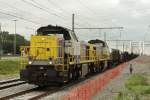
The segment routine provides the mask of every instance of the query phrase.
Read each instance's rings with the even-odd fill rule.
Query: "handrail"
[[[46,48],[44,49],[51,48],[49,49],[59,48],[57,49],[61,51],[59,51],[59,56],[57,53],[57,55],[54,60],[55,60],[54,63],[57,64],[64,64],[64,48],[60,46],[54,47],[46,47],[38,46],[34,47],[28,46],[21,46],[20,51],[21,49],[21,65],[24,66],[28,64],[29,58],[30,57],[32,57],[33,62],[35,60],[42,60],[40,56],[41,56],[41,54],[38,58],[37,56],[39,55],[34,56],[30,55],[30,50],[36,50],[40,48]],[[45,53],[43,50],[44,57],[46,57],[51,56],[49,55],[53,53],[54,56],[54,52],[52,49],[52,52]],[[44,60],[50,60],[48,58]],[[34,48],[36,49],[31,49]]]
[[[61,48],[60,53],[61,51],[60,56],[55,57],[55,64],[64,64],[64,54],[65,50],[64,52],[64,47],[60,46],[51,47],[45,46],[47,47],[43,46],[33,46],[35,47],[31,46],[21,46],[21,59],[22,57],[21,63],[23,64],[27,64],[28,62],[28,58],[30,55],[29,49],[36,48],[43,48],[47,49],[48,48],[52,49],[57,48]],[[85,56],[79,55],[79,56],[81,62],[84,61],[93,61],[96,60],[94,61],[100,60],[104,57],[101,56],[101,57],[98,56],[97,58],[96,54],[96,50],[92,50],[88,49],[89,50],[85,51],[89,53],[89,56]],[[77,61],[75,56],[73,55],[70,57],[68,57],[67,62],[68,63],[76,63]],[[67,52],[71,53],[73,48],[68,48],[69,51]],[[41,57],[37,58],[33,56],[33,61],[35,59],[40,60],[40,58]],[[27,52],[23,52],[23,50],[25,50],[26,48]],[[25,54],[22,53],[27,53]],[[45,54],[46,56],[46,53]]]

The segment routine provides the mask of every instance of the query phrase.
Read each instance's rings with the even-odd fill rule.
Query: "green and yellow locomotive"
[[[77,37],[75,33],[70,30],[63,27],[58,26],[54,26],[48,25],[49,26],[39,28],[36,35],[31,36],[30,42],[30,46],[27,47],[23,46],[21,48],[21,63],[24,67],[24,68],[20,73],[20,78],[25,81],[26,81],[31,84],[42,85],[47,85],[55,83],[63,83],[68,82],[72,80],[75,80],[81,77],[85,77],[88,74],[93,73],[100,72],[106,69],[107,67],[108,62],[110,59],[110,54],[109,49],[107,45],[104,41],[98,40],[90,40],[88,43],[83,41],[79,42]]]

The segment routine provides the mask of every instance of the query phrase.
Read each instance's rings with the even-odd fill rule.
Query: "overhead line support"
[[[97,28],[99,27],[95,28],[88,28],[84,27],[86,28],[73,28],[76,29],[123,29],[123,27],[109,27]]]

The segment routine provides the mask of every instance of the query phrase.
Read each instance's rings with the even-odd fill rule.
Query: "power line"
[[[68,13],[70,13],[59,6],[51,0],[46,0],[50,3],[48,4],[52,4],[56,6],[58,7],[56,8],[60,8],[58,9],[64,12]]]
[[[72,13],[66,10],[65,10],[60,6],[56,3],[51,0],[46,0],[50,3],[49,4],[53,5],[52,4],[56,6],[58,8],[60,9],[58,10],[62,10],[60,11],[68,13],[72,14]],[[88,18],[84,16],[83,17],[85,18],[81,18],[85,20],[86,19]],[[79,15],[79,14],[75,14],[78,15]],[[82,15],[80,15],[80,16],[81,16]],[[88,19],[88,21],[89,21],[89,20]]]
[[[34,0],[30,0],[32,1],[36,4],[40,6],[46,7],[40,4]],[[59,7],[60,9],[60,10],[64,11],[68,13],[68,12]],[[80,26],[79,24],[75,23],[75,25]],[[61,16],[64,20],[66,19]],[[48,9],[50,8],[45,7]],[[57,5],[54,3],[53,3],[53,4]],[[70,15],[72,14],[71,12]],[[47,0],[49,1],[51,0]]]
[[[53,9],[51,9],[48,7],[43,5],[34,0],[29,0],[32,1],[32,4],[36,5],[41,8],[49,12],[48,8],[49,9],[51,10],[50,11],[57,12]],[[62,18],[64,17],[58,15],[55,13],[52,14],[56,14],[54,15]],[[50,13],[51,13],[52,12],[50,12]]]
[[[13,10],[18,10],[29,15],[32,15],[30,14],[34,15],[32,13],[30,13],[21,9],[19,9],[11,5],[4,2],[0,1],[2,3],[10,8],[15,9]],[[35,15],[33,16],[39,18],[40,19],[47,20],[47,21],[49,20],[42,17],[36,16]]]
[[[1,11],[0,12],[0,13],[6,15],[14,17],[28,22],[32,23],[36,25],[41,25],[41,23],[36,22],[22,17],[18,16],[8,13]],[[2,10],[1,8],[0,10]]]
[[[74,28],[77,29],[95,29],[93,30],[98,29],[123,29],[123,27],[105,27],[101,28],[97,27],[93,28],[89,28],[85,27],[86,28]]]
[[[34,5],[35,1],[33,0],[32,0],[34,3],[29,2],[24,0],[22,0],[23,2],[37,8],[48,13],[48,14],[56,16],[56,17],[64,19],[63,17],[58,15],[54,13],[49,12],[48,10],[36,5],[35,3]],[[36,3],[37,3],[37,2],[36,1]]]
[[[58,5],[58,3],[53,2],[52,0],[47,0],[49,2],[49,4],[53,5],[52,4],[55,5],[57,8],[59,8],[59,10],[61,10],[63,12],[69,13],[72,14],[72,12],[69,12],[70,11],[64,10],[61,6]],[[92,20],[90,18],[81,15],[79,14],[76,14],[76,15],[79,15],[82,20],[83,23],[83,20],[86,20],[86,21],[84,21],[84,23],[85,23],[89,25],[89,23],[87,21]],[[75,23],[76,25],[80,26],[80,25]],[[86,19],[89,19],[89,20]],[[82,17],[81,16],[82,16]],[[83,17],[83,18],[82,18]]]
[[[83,6],[81,7],[85,7],[85,8],[89,10],[87,11],[89,11],[95,15],[97,15],[97,14],[94,10],[90,8],[86,5],[80,0],[77,0],[81,3],[79,4]],[[104,20],[106,20],[105,18]],[[99,16],[99,15],[98,14],[98,16]],[[100,15],[100,17],[101,17],[101,16]]]
[[[41,7],[40,6],[42,5],[33,0],[31,0],[33,3],[23,0],[22,0],[23,2],[30,5],[43,11],[49,14],[50,15],[56,16],[57,17],[63,19],[63,21],[67,20],[63,17],[55,13],[49,12],[50,11]],[[69,22],[65,23],[68,24],[68,23]],[[76,24],[76,25],[80,26],[77,24]],[[71,15],[70,14],[70,16],[71,16]],[[71,20],[70,21],[71,23]]]
[[[24,11],[13,6],[5,3],[6,2],[0,2],[3,3],[5,5],[6,5],[10,8],[21,11],[22,12],[24,12]],[[29,23],[29,20],[28,19],[23,17],[21,18],[22,17],[15,15],[17,14],[12,14],[10,15],[10,13],[7,13],[7,15],[15,17],[16,18],[22,19],[22,18],[26,19],[27,22],[27,19]],[[48,21],[48,19],[44,19],[41,17],[37,17],[44,20],[47,22]],[[41,26],[41,23],[39,23],[35,21],[34,20],[34,24],[40,24]],[[25,11],[25,14],[26,13],[30,15],[32,14],[28,13]],[[3,13],[3,14],[7,11],[5,11],[1,13]],[[38,16],[33,16],[36,17]],[[13,12],[15,12],[14,10]],[[5,15],[6,15],[6,14],[5,13]],[[30,21],[31,21],[31,20],[30,19]],[[32,22],[33,24],[33,21]],[[47,20],[47,21],[46,21],[46,20]]]
[[[49,9],[49,8],[46,7],[46,9],[42,8],[41,6],[45,7],[45,6],[42,5],[34,0],[31,0],[33,3],[30,3],[29,1],[28,3],[35,5],[36,4],[36,6],[41,8],[41,10],[43,10],[46,11],[47,13],[49,13],[49,10],[46,10]],[[56,16],[63,19],[63,20],[66,20],[66,18],[63,17],[58,15],[58,14],[53,13]],[[79,24],[75,23],[75,25],[80,26]],[[25,0],[23,0],[24,2]],[[35,4],[33,4],[34,2]],[[27,2],[27,1],[26,1]],[[38,5],[38,6],[37,5]],[[63,9],[62,9],[63,10]],[[51,12],[50,12],[51,13]]]
[[[30,0],[33,2],[25,1],[27,0],[22,0],[23,2],[37,8],[48,13],[48,14],[56,16],[64,20],[65,20],[65,18],[61,16],[59,16],[59,15],[55,13],[49,12],[49,10],[46,10],[50,8],[45,7],[47,8],[45,9],[44,7],[43,9],[44,6],[34,0]],[[75,25],[80,26],[79,24],[75,23]],[[66,12],[66,11],[59,7],[60,9]],[[53,3],[53,4],[57,5],[54,3]],[[43,7],[41,7],[41,6],[42,6]],[[85,18],[84,17],[84,19],[85,19]]]
[[[83,6],[94,14],[96,14],[94,11],[87,6],[82,2],[80,1],[82,0],[78,0],[82,6]]]
[[[57,6],[57,8],[59,8],[59,10],[63,11],[63,12],[70,13],[70,14],[73,14],[65,10],[61,6],[58,6],[59,5],[51,0],[47,0],[51,4],[55,5],[55,6]],[[79,14],[75,14],[80,16],[82,16],[81,18],[84,19],[82,20],[83,23],[83,20],[85,20],[85,19],[90,19],[86,21],[88,21],[91,20],[91,18],[89,18],[87,16],[86,17]],[[85,23],[87,24],[87,23],[89,24],[88,22],[85,21]],[[80,1],[81,2],[81,1]],[[83,17],[83,18],[82,17]],[[76,24],[76,23],[75,24]]]
[[[105,17],[103,18],[103,21],[105,21],[105,22],[108,21],[109,18],[105,18],[106,16],[100,16],[95,11],[82,2],[81,0],[78,0],[79,1],[79,3],[82,7],[85,7],[90,12],[99,17]],[[93,21],[96,21],[92,19]],[[89,14],[90,16],[91,14]],[[77,1],[77,0],[76,0]],[[105,18],[105,19],[104,18]]]

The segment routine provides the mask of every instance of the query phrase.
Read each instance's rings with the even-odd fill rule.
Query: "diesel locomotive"
[[[41,85],[47,85],[53,83],[63,83],[83,77],[90,73],[99,72],[105,70],[107,67],[107,61],[110,60],[110,54],[109,49],[107,45],[104,41],[98,40],[92,40],[87,43],[83,41],[79,42],[77,37],[75,33],[70,30],[63,27],[57,26],[48,25],[48,26],[39,28],[36,35],[32,35],[30,41],[30,46],[22,46],[21,49],[21,56],[22,56],[21,60],[21,64],[22,64],[24,68],[20,73],[20,78],[25,81],[32,84]]]
[[[108,68],[110,66],[110,62],[112,58],[107,43],[101,40],[95,39],[97,40],[91,40],[87,42],[81,41],[79,41],[75,33],[72,31],[66,28],[60,26],[56,26],[48,25],[49,26],[41,27],[39,28],[36,35],[32,35],[30,41],[30,46],[22,46],[21,49],[21,64],[23,68],[20,72],[20,76],[21,80],[23,80],[31,84],[39,85],[40,86],[47,85],[55,83],[65,83],[85,76],[91,73],[101,72]]]

